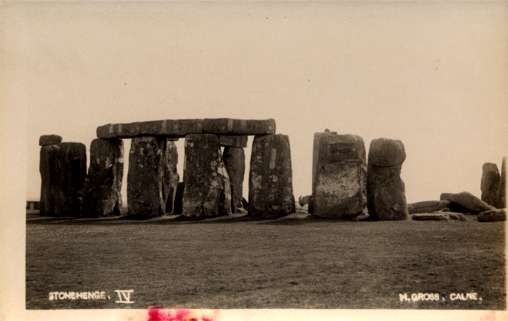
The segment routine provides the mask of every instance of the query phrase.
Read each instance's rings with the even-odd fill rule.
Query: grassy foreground
[[[237,217],[191,222],[166,218],[148,221],[106,220],[29,219],[27,223],[26,309],[83,308],[144,308],[151,306],[201,308],[408,308],[467,309],[505,309],[505,289],[504,224],[453,221],[349,222],[318,220],[296,215],[281,220],[252,221]],[[49,301],[48,294],[53,291],[96,291],[105,291],[109,297],[105,300]],[[400,302],[399,293],[440,293],[440,301]],[[117,298],[116,289],[133,289],[132,304],[114,303]],[[481,300],[450,300],[450,294],[476,292]]]

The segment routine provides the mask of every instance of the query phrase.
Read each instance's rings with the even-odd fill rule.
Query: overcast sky
[[[402,170],[409,202],[439,198],[440,193],[467,190],[479,195],[482,163],[499,162],[507,151],[508,123],[508,13],[506,3],[366,4],[334,4],[162,4],[14,5],[6,11],[4,41],[8,109],[27,111],[26,151],[27,198],[39,199],[40,188],[38,137],[42,134],[58,133],[67,141],[89,143],[95,136],[96,127],[105,123],[178,118],[222,117],[276,119],[278,132],[290,135],[295,196],[311,193],[312,134],[327,129],[363,136],[367,147],[373,137],[401,138],[408,154]],[[180,142],[180,158],[183,162],[183,150]]]

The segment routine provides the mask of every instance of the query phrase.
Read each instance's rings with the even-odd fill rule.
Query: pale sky
[[[326,129],[363,136],[367,149],[371,139],[381,137],[402,139],[408,156],[402,170],[409,202],[439,198],[440,193],[467,190],[479,196],[482,163],[499,162],[508,150],[508,3],[382,3],[345,3],[225,4],[200,3],[186,4],[167,3],[137,4],[39,4],[11,5],[5,12],[3,41],[6,66],[4,77],[8,94],[5,102],[8,110],[28,116],[25,146],[26,156],[27,199],[39,199],[40,188],[38,137],[42,134],[58,133],[67,141],[83,142],[89,147],[97,126],[107,123],[162,119],[218,117],[276,119],[278,132],[290,136],[295,197],[311,193],[312,134]],[[180,170],[183,159],[183,144],[180,140]],[[125,143],[125,156],[130,145]]]

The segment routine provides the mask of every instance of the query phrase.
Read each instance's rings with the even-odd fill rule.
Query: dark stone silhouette
[[[226,135],[222,135],[220,136],[219,137],[219,142],[221,146],[232,147],[236,147],[240,148],[242,147],[246,147],[248,139],[248,136],[242,136]]]
[[[121,191],[123,172],[123,142],[118,139],[94,139],[91,144],[90,149],[90,162],[85,199],[85,206],[84,215],[91,217],[98,217],[120,215],[120,211],[122,203]]]
[[[407,203],[405,193],[405,186],[400,176],[402,163],[405,161],[406,155],[403,143],[399,140],[395,140],[381,138],[371,141],[369,152],[368,161],[367,196],[369,213],[372,220],[403,220],[408,218],[408,214]]]
[[[287,135],[272,135],[256,136],[253,143],[250,166],[249,183],[249,204],[248,211],[250,216],[265,218],[274,218],[283,216],[295,212],[295,202],[293,192],[291,159],[289,139]]]
[[[499,190],[500,188],[500,174],[496,164],[492,163],[484,163],[482,167],[481,192],[481,200],[497,208],[500,204],[499,196],[500,196]]]
[[[62,137],[58,135],[50,134],[52,135],[41,135],[39,139],[39,146],[45,146],[58,144],[62,142]]]
[[[448,200],[450,203],[449,207],[452,211],[470,214],[478,214],[478,213],[494,209],[494,207],[486,203],[472,194],[468,192],[463,192],[459,193],[442,193],[440,197],[441,200]]]
[[[408,211],[410,214],[419,213],[430,213],[439,211],[448,210],[449,209],[450,201],[444,200],[433,200],[429,201],[424,201],[408,204]]]
[[[243,185],[245,170],[245,156],[244,149],[240,147],[228,147],[230,146],[224,148],[223,154],[223,158],[224,164],[230,179],[231,188],[232,209],[234,213],[238,209],[242,208],[242,204],[241,201],[243,197]]]
[[[177,185],[179,181],[179,175],[177,171],[178,158],[178,154],[176,144],[172,141],[168,140],[166,144],[165,163],[164,171],[163,192],[166,206],[165,209],[166,213],[173,213],[174,207],[175,197],[177,189]]]
[[[506,208],[506,159],[507,158],[503,157],[502,162],[500,180],[499,188],[498,193],[499,193],[498,200],[499,202],[497,206],[499,208]]]
[[[50,145],[46,146],[42,146],[40,150],[40,162],[39,169],[41,177],[41,187],[40,210],[40,214],[46,216],[62,216],[64,207],[65,197],[63,186],[63,181],[62,172],[63,166],[60,151],[62,146],[58,145]]]

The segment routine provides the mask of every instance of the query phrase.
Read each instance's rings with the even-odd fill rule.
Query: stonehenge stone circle
[[[242,208],[243,188],[244,177],[245,171],[245,156],[244,149],[240,147],[235,147],[225,146],[223,153],[223,159],[225,167],[230,179],[231,190],[232,208],[233,212],[236,212],[236,210]]]
[[[163,196],[165,200],[165,213],[173,213],[174,209],[174,205],[177,187],[179,180],[179,175],[177,171],[178,158],[178,154],[177,147],[174,141],[167,140],[166,144],[165,155],[164,169],[163,188]]]
[[[39,146],[45,146],[58,144],[62,142],[62,137],[58,135],[50,134],[52,135],[41,135],[39,139]]]
[[[164,176],[165,171],[166,139],[162,137],[145,136],[147,137],[137,137],[132,139],[129,155],[129,166],[127,180],[127,194],[128,212],[129,216],[140,218],[148,218],[161,215],[165,213],[165,202],[163,186]]]
[[[334,133],[321,133],[321,135],[315,136],[315,141],[317,140],[318,147],[314,149],[317,153],[317,156],[313,156],[316,162],[312,169],[315,173],[312,197],[312,214],[316,216],[330,218],[353,218],[361,214],[364,210],[367,203],[366,187],[367,181],[366,154],[363,139],[355,135],[338,135]]]
[[[219,139],[217,135],[211,134],[190,134],[185,137],[185,156],[184,179],[183,205],[182,214],[187,217],[198,218],[212,217],[231,214],[231,195],[226,195],[228,192],[226,184],[229,184],[229,178],[223,166],[220,151]],[[229,207],[226,201],[229,200]]]
[[[84,216],[98,217],[120,215],[120,211],[122,203],[121,191],[123,172],[123,142],[119,139],[104,139],[96,138],[91,142],[90,149],[90,164],[89,166],[84,208]]]
[[[278,134],[270,135],[256,136],[253,141],[250,165],[249,182],[249,201],[248,212],[250,216],[265,218],[274,218],[283,216],[295,212],[295,202],[293,193],[291,157],[289,139],[287,135]]]
[[[496,164],[492,163],[484,163],[482,167],[481,192],[481,200],[493,206],[498,207],[500,202],[499,201],[500,192],[499,194],[500,183],[501,177],[498,169]]]
[[[403,143],[399,140],[395,140],[383,138],[379,138],[371,141],[368,159],[367,196],[369,213],[371,218],[376,220],[403,220],[408,218],[408,211],[405,193],[405,186],[400,176],[402,163],[405,161],[406,155]]]

